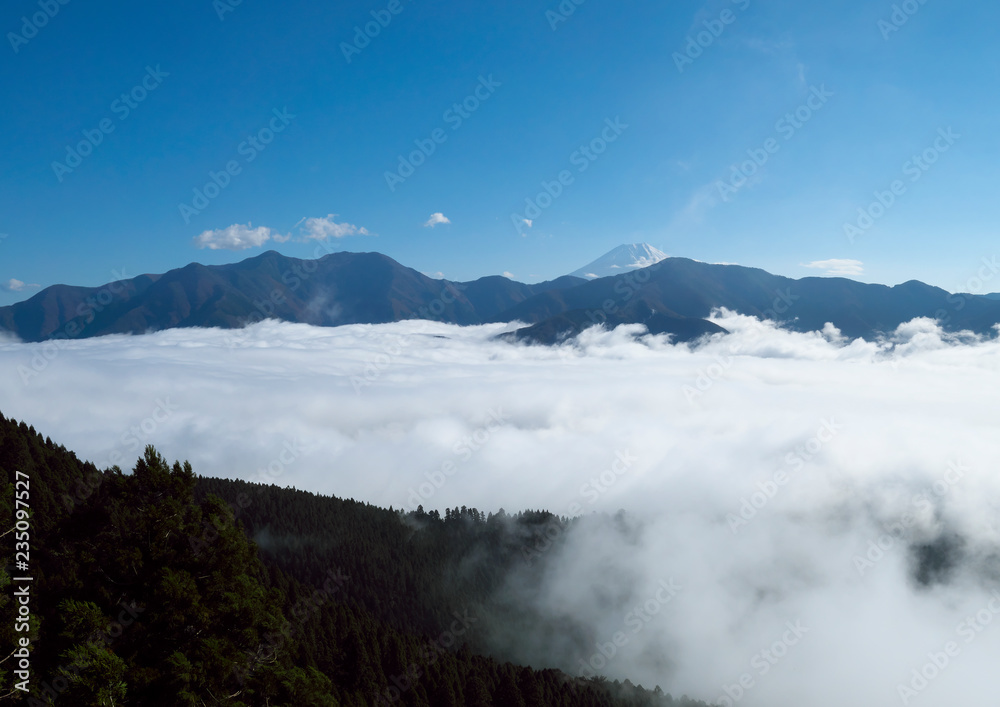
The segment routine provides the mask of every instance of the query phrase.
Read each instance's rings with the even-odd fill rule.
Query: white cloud
[[[720,203],[718,181],[714,181],[703,185],[692,193],[687,203],[674,218],[674,223],[679,226],[690,224],[701,224],[708,213]]]
[[[861,276],[864,270],[862,261],[850,259],[829,259],[804,263],[800,263],[801,267],[824,270],[827,276],[851,278]]]
[[[21,292],[27,289],[31,289],[40,287],[40,284],[30,284],[14,278],[12,278],[5,283],[0,284],[0,289],[10,292]]]
[[[432,228],[440,224],[449,224],[452,222],[440,212],[437,212],[432,214],[429,218],[423,225],[425,227],[430,227]]]
[[[277,241],[281,236],[266,227],[253,228],[251,223],[246,225],[234,224],[226,228],[213,230],[206,230],[194,239],[194,244],[201,249],[240,251],[246,249],[260,247],[273,238]]]
[[[256,479],[292,440],[303,450],[272,482],[398,508],[407,506],[415,489],[431,488],[425,509],[469,505],[485,510],[547,508],[558,513],[626,510],[635,520],[626,531],[591,518],[557,541],[540,585],[525,584],[518,600],[574,627],[557,635],[528,635],[518,651],[559,650],[558,659],[570,672],[622,629],[630,639],[605,670],[608,676],[712,701],[747,672],[756,679],[745,704],[803,705],[890,704],[902,683],[950,640],[963,651],[920,695],[920,705],[989,704],[995,693],[995,656],[1000,654],[1000,628],[989,626],[967,647],[955,627],[988,605],[1000,554],[996,509],[1000,493],[1000,430],[988,390],[1000,387],[1000,342],[948,336],[931,320],[909,322],[881,342],[847,341],[832,326],[819,333],[793,333],[724,311],[714,319],[732,332],[694,346],[669,344],[662,336],[634,340],[625,329],[589,332],[564,347],[523,347],[494,340],[504,324],[465,328],[419,321],[325,329],[267,321],[250,328],[242,346],[233,349],[230,331],[187,329],[63,342],[57,358],[25,386],[16,375],[0,377],[2,410],[104,467],[115,450],[133,462],[148,441],[170,458],[189,459],[199,474]],[[949,582],[920,588],[913,577],[918,547],[953,537],[963,540]],[[622,624],[627,613],[652,597],[657,582],[673,578],[683,589],[636,634]],[[750,661],[782,636],[788,622],[801,621],[809,632],[762,676]],[[42,353],[43,344],[0,343],[0,367],[14,372]],[[882,539],[882,557],[861,575],[854,564]],[[506,421],[484,443],[477,434],[493,411]],[[577,631],[588,638],[585,654],[557,642]],[[427,478],[447,461],[457,465],[438,489]],[[727,515],[749,514],[748,525],[733,535]],[[616,459],[624,453],[635,459],[622,474],[612,473]],[[957,461],[963,471],[954,484],[938,484]],[[151,423],[161,402],[175,408],[163,422]],[[825,419],[840,429],[818,442]]]
[[[223,229],[205,231],[193,240],[196,247],[204,249],[238,251],[262,246],[268,242],[285,243],[293,239],[292,234],[282,234],[267,227],[254,228],[249,224],[235,224]],[[330,214],[325,217],[310,217],[301,219],[295,226],[298,230],[299,236],[295,239],[299,242],[319,241],[356,235],[366,236],[371,235],[366,228],[347,223],[337,223],[335,214]]]
[[[509,279],[516,279],[516,276],[512,273],[508,271],[505,271],[501,274],[505,277]]]
[[[330,238],[340,238],[357,235],[366,236],[371,235],[366,228],[347,223],[337,223],[335,214],[329,214],[325,217],[312,217],[303,219],[295,226],[300,227],[303,241],[315,240],[324,242]]]

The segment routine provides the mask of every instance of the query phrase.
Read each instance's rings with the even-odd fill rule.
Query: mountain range
[[[518,321],[525,325],[506,336],[522,341],[552,344],[594,325],[644,324],[651,333],[670,333],[680,342],[725,330],[706,319],[719,307],[778,322],[795,331],[821,330],[829,321],[848,337],[871,339],[917,317],[933,317],[948,331],[968,330],[987,335],[1000,321],[1000,300],[996,296],[956,294],[914,280],[892,287],[838,278],[788,278],[747,266],[711,264],[664,254],[648,245],[623,245],[572,274],[531,286],[499,275],[466,282],[433,279],[382,254],[337,252],[315,260],[301,260],[270,251],[234,264],[209,266],[193,263],[161,275],[147,274],[95,288],[55,285],[22,302],[0,309],[0,329],[27,342],[118,334],[138,334],[178,327],[240,328],[266,318],[328,326],[363,323],[384,323],[419,318],[463,325]]]

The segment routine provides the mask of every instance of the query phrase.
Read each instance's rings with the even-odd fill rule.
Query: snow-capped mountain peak
[[[625,244],[615,248],[591,263],[570,274],[577,277],[592,279],[617,275],[637,269],[648,267],[668,257],[665,253],[647,244]]]

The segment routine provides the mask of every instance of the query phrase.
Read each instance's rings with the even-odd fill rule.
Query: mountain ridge
[[[232,264],[210,265],[194,263],[160,274],[145,274],[93,288],[54,284],[22,302],[0,308],[0,330],[27,342],[117,334],[140,334],[172,328],[197,327],[240,328],[267,318],[324,326],[385,323],[420,318],[460,325],[521,322],[525,325],[512,337],[522,341],[548,344],[560,342],[593,325],[645,324],[650,332],[673,334],[675,341],[687,341],[724,330],[708,321],[712,311],[723,307],[747,315],[772,320],[797,331],[821,330],[829,321],[848,337],[872,338],[892,331],[901,324],[921,316],[936,319],[946,331],[968,330],[988,335],[1000,321],[1000,301],[991,297],[956,294],[913,280],[892,287],[840,278],[787,278],[755,267],[705,263],[675,256],[613,276],[586,280],[570,274],[531,286],[499,275],[466,282],[433,279],[380,253],[335,252],[314,260],[293,258],[270,250]],[[612,261],[624,252],[634,256],[634,243],[611,250]]]

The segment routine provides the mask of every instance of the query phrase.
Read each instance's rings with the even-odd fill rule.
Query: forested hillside
[[[0,664],[0,700],[35,705],[413,705],[536,706],[701,705],[624,683],[575,679],[554,669],[533,670],[479,654],[478,608],[514,616],[518,607],[490,603],[512,562],[524,563],[524,549],[553,518],[545,513],[487,516],[468,508],[437,514],[402,514],[351,501],[322,498],[301,492],[198,477],[187,463],[168,463],[151,447],[128,474],[119,469],[99,470],[24,424],[0,417],[0,470],[4,478],[0,509],[4,532],[0,634],[5,658]],[[30,492],[30,632],[16,632],[13,576],[22,576],[14,564],[15,472],[28,476]],[[30,636],[30,697],[16,689],[14,647],[22,636]]]

